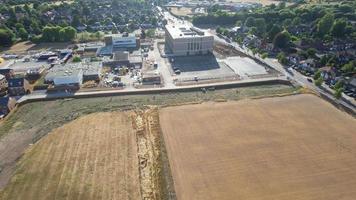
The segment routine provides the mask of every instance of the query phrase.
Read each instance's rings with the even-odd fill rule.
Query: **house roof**
[[[7,107],[8,106],[9,98],[10,97],[1,97],[0,100],[0,107]]]
[[[10,73],[12,69],[8,68],[1,68],[0,70],[0,74],[4,75]]]
[[[349,84],[355,87],[356,87],[356,78],[352,78],[352,79]]]
[[[9,79],[8,82],[8,86],[9,88],[14,87],[23,87],[24,85],[24,78],[11,78],[13,79]]]
[[[299,63],[303,63],[314,64],[315,62],[315,60],[310,58],[305,60],[304,60]]]

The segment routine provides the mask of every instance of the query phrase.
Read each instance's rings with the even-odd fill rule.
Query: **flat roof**
[[[84,76],[99,75],[102,66],[101,62],[93,62],[83,61],[85,62],[75,63],[70,63],[66,64],[56,65],[51,69],[49,71],[45,78],[47,80],[52,80],[57,77],[66,76],[73,74],[77,74],[82,71]]]
[[[182,38],[190,38],[195,37],[199,38],[200,37],[204,37],[211,36],[211,35],[195,27],[186,26],[182,25],[166,25],[166,29],[169,33],[173,39]]]

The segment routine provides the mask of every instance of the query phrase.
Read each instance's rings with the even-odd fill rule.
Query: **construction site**
[[[356,176],[353,170],[356,166],[356,160],[354,154],[356,148],[355,137],[350,131],[356,129],[354,118],[313,94],[298,94],[306,91],[286,86],[271,85],[245,88],[158,95],[140,95],[84,99],[63,100],[33,103],[22,106],[1,124],[0,138],[0,150],[8,149],[1,156],[0,199],[171,199],[275,199],[335,199],[342,196],[349,200],[355,198]],[[37,116],[38,122],[32,121],[38,125],[31,128],[26,117]],[[39,112],[39,108],[46,108],[49,112]]]

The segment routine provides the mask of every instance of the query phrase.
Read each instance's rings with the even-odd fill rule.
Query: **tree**
[[[282,64],[287,64],[288,61],[284,53],[282,52],[280,52],[277,56],[278,61]]]
[[[270,41],[271,40],[272,41],[278,33],[279,33],[283,30],[278,25],[274,24],[271,28],[268,33],[268,37]]]
[[[350,61],[350,62],[344,65],[343,66],[341,69],[342,72],[347,73],[356,73],[356,61]]]
[[[14,34],[11,30],[7,29],[0,29],[0,46],[11,46],[13,44],[15,35]]]
[[[118,34],[118,29],[114,27],[114,29],[113,27],[111,31],[112,33],[113,34]]]
[[[283,23],[283,27],[287,28],[291,26],[292,24],[292,20],[288,18],[284,20]]]
[[[280,48],[284,48],[288,47],[288,45],[290,41],[290,34],[285,29],[285,31],[278,33],[275,37],[273,41],[274,46]]]
[[[336,37],[341,38],[345,36],[347,23],[345,19],[336,19],[331,29],[331,34]]]
[[[340,99],[342,96],[343,88],[338,88],[340,89],[336,89],[334,92],[334,97],[338,99]]]
[[[155,29],[148,29],[146,32],[146,36],[150,38],[153,38],[155,35]]]
[[[18,36],[22,39],[20,40],[24,40],[24,41],[28,39],[29,35],[27,31],[25,30],[27,29],[21,28],[20,28],[18,32]]]
[[[328,34],[332,27],[334,23],[334,16],[332,14],[328,13],[322,17],[319,21],[317,25],[317,32],[320,37],[324,37],[327,33]]]
[[[216,33],[221,34],[222,34],[223,30],[219,25],[216,29]]]
[[[311,58],[315,57],[317,51],[315,50],[317,49],[312,48],[308,48],[306,52],[308,55],[308,57],[313,57]]]
[[[340,79],[334,86],[335,91],[336,90],[341,89],[343,89],[343,83]]]
[[[295,26],[297,26],[301,24],[301,18],[299,17],[295,17],[292,21],[292,25]]]
[[[323,78],[321,76],[315,81],[315,85],[319,87],[321,86],[323,82]]]
[[[245,22],[245,26],[248,27],[253,27],[255,24],[255,18],[252,17],[248,17]]]
[[[313,79],[315,80],[319,79],[321,76],[321,71],[319,70],[314,74]]]
[[[264,18],[259,18],[255,19],[255,20],[254,24],[257,29],[257,35],[261,37],[265,32],[266,30],[266,22]]]
[[[286,7],[286,3],[283,1],[278,4],[278,9],[280,9],[280,10],[285,8]]]
[[[263,53],[261,56],[262,59],[264,59],[268,57],[268,53]]]
[[[74,56],[74,57],[72,61],[72,62],[76,63],[81,62],[81,58],[78,56]]]
[[[73,41],[71,40],[75,39],[77,33],[76,29],[70,26],[68,26],[61,29],[62,31],[63,29],[64,35],[61,35],[62,39],[62,41]]]
[[[73,27],[69,26],[65,27],[55,26],[54,27],[50,26],[46,26],[43,30],[42,39],[42,41],[47,42],[60,42],[62,41],[67,42],[73,40],[76,36],[76,31]]]

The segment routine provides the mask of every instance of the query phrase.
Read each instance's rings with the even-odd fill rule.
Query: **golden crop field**
[[[293,96],[221,103],[208,103],[164,108],[160,112],[160,122],[165,142],[175,187],[177,198],[181,200],[235,199],[254,200],[260,199],[267,200],[314,200],[319,199],[328,200],[343,199],[347,200],[356,199],[356,120],[351,116],[338,110],[330,104],[313,95],[296,95]]]
[[[4,190],[0,192],[0,199],[8,200],[17,199],[35,200],[48,199],[83,199],[87,200],[92,199],[141,199],[140,188],[136,138],[129,113],[119,112],[102,113],[87,115],[69,123],[55,130],[28,149],[17,165],[15,175]]]

